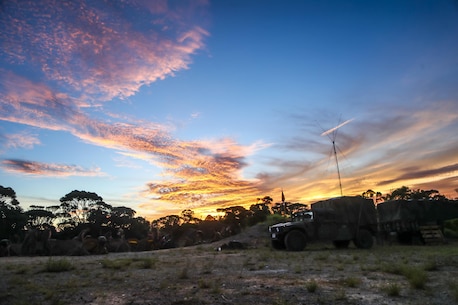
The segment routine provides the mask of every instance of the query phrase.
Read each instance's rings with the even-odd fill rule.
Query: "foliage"
[[[250,226],[258,223],[263,222],[266,220],[267,216],[271,214],[269,208],[268,203],[264,202],[263,203],[259,203],[257,204],[251,205],[249,210],[253,213],[252,214],[250,218],[249,216],[249,223],[248,223]]]
[[[307,210],[308,209],[308,205],[307,204],[297,203],[286,202],[282,202],[280,203],[276,203],[272,208],[272,210],[274,214],[285,215],[292,215],[292,214]]]
[[[402,186],[402,187],[395,189],[391,194],[387,194],[386,197],[387,200],[405,200],[412,199],[419,200],[423,199],[438,200],[445,199],[447,198],[443,195],[437,190],[431,189],[433,190],[422,190],[418,189],[416,190],[412,190],[408,187],[406,186]]]
[[[46,209],[42,206],[31,206],[31,210],[29,210],[24,213],[27,218],[27,225],[31,227],[32,228],[36,228],[42,230],[43,230],[52,223],[55,218],[56,217],[54,213]]]

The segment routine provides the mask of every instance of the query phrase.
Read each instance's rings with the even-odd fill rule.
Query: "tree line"
[[[60,204],[53,206],[46,206],[33,205],[26,211],[21,207],[14,190],[10,187],[0,186],[0,239],[8,239],[14,242],[21,242],[28,230],[49,230],[54,238],[61,239],[72,239],[84,230],[94,236],[108,235],[119,237],[119,232],[123,232],[123,238],[137,240],[148,238],[152,240],[158,248],[184,246],[209,241],[214,241],[241,232],[242,228],[265,221],[269,215],[287,216],[308,209],[308,205],[300,203],[284,202],[273,203],[273,199],[269,196],[258,198],[256,203],[247,208],[240,206],[220,208],[215,210],[224,216],[216,217],[210,215],[203,219],[197,218],[192,210],[188,209],[183,210],[180,215],[170,215],[162,217],[151,222],[142,217],[136,216],[136,211],[131,208],[123,206],[117,207],[105,202],[102,197],[93,192],[74,190],[59,199]],[[447,199],[436,190],[412,190],[404,185],[384,196],[379,192],[368,190],[362,193],[362,197],[374,199],[375,203],[386,200],[417,199]]]

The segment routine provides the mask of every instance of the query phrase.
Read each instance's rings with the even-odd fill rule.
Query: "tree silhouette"
[[[5,238],[9,239],[15,235],[20,235],[22,230],[26,223],[26,217],[23,213],[23,209],[19,206],[19,202],[16,198],[16,194],[14,190],[10,187],[4,187],[0,185],[0,238]]]
[[[44,230],[45,228],[50,226],[55,218],[56,217],[54,213],[48,210],[43,206],[40,206],[32,205],[30,210],[26,211],[24,214],[26,215],[27,219],[27,223],[30,227],[35,228],[40,230]]]
[[[399,188],[394,190],[392,193],[387,195],[387,199],[392,200],[404,200],[409,199],[412,191],[411,191],[409,187],[405,186],[403,186]]]
[[[181,218],[183,219],[184,223],[188,223],[197,224],[202,221],[198,218],[194,217],[194,211],[193,211],[189,209],[186,209],[181,212]]]
[[[271,214],[269,204],[270,206],[270,201],[266,201],[268,202],[259,203],[251,205],[249,210],[253,213],[251,215],[249,218],[249,225],[253,225],[257,223],[265,221],[267,218],[267,216]]]
[[[106,205],[101,197],[95,193],[91,192],[74,190],[66,195],[60,199],[60,203],[61,201],[59,216],[62,216],[62,221],[58,224],[66,226],[71,226],[75,227],[81,224],[88,223],[89,213],[91,209],[93,210],[106,208]]]

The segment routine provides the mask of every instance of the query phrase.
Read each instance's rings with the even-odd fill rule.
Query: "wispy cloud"
[[[3,134],[5,135],[0,134],[0,143],[4,142],[3,143],[3,147],[6,149],[14,148],[12,149],[21,148],[31,149],[35,146],[40,144],[41,143],[37,136],[31,134],[27,132],[21,132],[23,133],[7,134]]]
[[[1,167],[5,170],[13,173],[17,173],[41,177],[45,176],[50,177],[57,177],[80,176],[104,176],[105,174],[101,172],[100,168],[90,169],[86,169],[82,167],[73,165],[58,164],[54,164],[37,162],[22,160],[12,159],[8,159],[1,162]]]
[[[2,11],[0,39],[2,43],[0,54],[9,63],[30,65],[40,69],[47,79],[78,92],[84,100],[89,100],[93,103],[110,100],[115,97],[127,97],[136,93],[140,87],[172,75],[177,71],[187,69],[191,60],[190,56],[204,47],[204,40],[208,33],[197,22],[202,20],[192,20],[190,16],[202,15],[207,5],[195,1],[185,2],[178,6],[169,6],[167,2],[153,5],[146,1],[100,2],[96,6],[85,1],[71,2],[47,0],[27,3],[20,1],[8,1],[2,5]]]

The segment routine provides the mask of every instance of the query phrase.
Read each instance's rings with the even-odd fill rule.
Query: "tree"
[[[129,231],[129,237],[131,237],[139,239],[143,238],[147,236],[150,229],[150,223],[145,218],[141,217],[136,217],[131,219],[131,221]]]
[[[249,219],[249,225],[253,225],[257,223],[265,221],[267,218],[267,216],[271,214],[270,209],[269,207],[270,203],[264,202],[265,203],[260,203],[254,204],[250,206],[250,210],[252,213],[251,217]]]
[[[46,209],[45,207],[41,206],[32,205],[30,210],[26,211],[25,214],[27,218],[27,226],[28,224],[31,228],[35,228],[41,230],[43,230],[47,228],[45,227],[52,226],[53,221],[56,217],[54,213]]]
[[[402,186],[401,188],[395,189],[392,193],[387,195],[387,199],[392,200],[406,200],[410,198],[411,194],[412,191],[406,186]]]
[[[59,216],[61,216],[64,220],[59,224],[76,227],[80,224],[88,223],[89,214],[90,210],[93,210],[106,207],[106,205],[101,197],[95,193],[91,192],[81,191],[75,190],[63,196],[60,200],[61,203]]]
[[[180,226],[183,222],[183,220],[180,216],[176,215],[167,215],[169,216],[162,217],[152,222],[151,226],[161,231],[166,231],[166,232],[170,231],[170,229],[176,226]]]
[[[381,192],[376,192],[370,189],[362,193],[362,197],[365,198],[373,199],[373,200],[375,203],[380,202],[382,202],[384,199]]]
[[[220,208],[216,210],[219,212],[224,212],[225,216],[223,218],[223,222],[224,222],[230,226],[232,231],[236,232],[240,231],[240,229],[246,225],[247,218],[251,216],[252,215],[252,211],[246,210],[244,207],[240,206],[231,206],[233,207],[224,208]]]
[[[189,209],[186,209],[181,212],[181,218],[183,219],[184,223],[188,223],[197,224],[202,221],[198,218],[194,217],[194,211],[193,211]]]
[[[0,238],[10,238],[15,235],[19,235],[24,227],[26,223],[27,217],[23,213],[23,209],[19,206],[19,202],[16,198],[16,194],[14,190],[10,187],[4,187],[0,185]]]
[[[421,199],[428,200],[432,199],[433,200],[437,200],[446,199],[446,197],[444,195],[440,194],[438,190],[430,189],[432,190],[422,190],[418,189],[411,192],[411,199]]]
[[[287,207],[290,214],[290,215],[307,210],[308,210],[308,206],[307,204],[297,203],[289,203],[289,205]]]
[[[129,228],[136,213],[136,211],[131,208],[123,206],[119,207],[113,207],[111,211],[110,220],[110,226],[113,228],[119,229],[119,228],[123,229],[127,229]]]
[[[437,190],[421,190],[419,189],[415,190],[411,190],[409,187],[403,186],[400,188],[396,189],[390,194],[386,196],[388,200],[405,200],[409,199],[422,200],[437,200],[448,199],[443,195]]]

